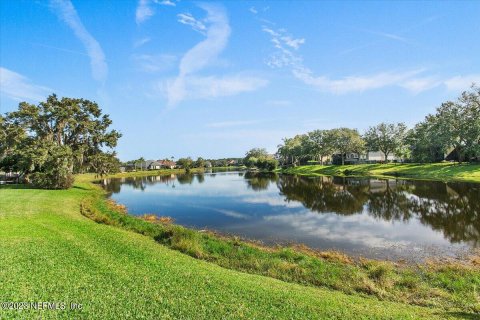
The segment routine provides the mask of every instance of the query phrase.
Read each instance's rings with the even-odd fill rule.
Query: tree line
[[[324,159],[331,158],[335,155],[341,158],[341,163],[344,164],[346,155],[351,153],[362,154],[372,151],[381,151],[384,156],[384,161],[387,162],[390,155],[394,155],[404,161],[425,163],[443,161],[446,153],[452,153],[452,158],[446,160],[467,161],[478,161],[480,157],[480,87],[472,86],[470,90],[462,93],[456,101],[448,101],[443,103],[437,108],[435,113],[427,115],[423,121],[408,129],[404,123],[381,123],[367,129],[362,136],[356,129],[346,128],[338,128],[327,130],[316,130],[290,138],[284,138],[283,143],[279,145],[276,155],[282,165],[296,165],[314,160],[322,164]]]

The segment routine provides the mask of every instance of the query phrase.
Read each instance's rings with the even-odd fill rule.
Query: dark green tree
[[[365,148],[365,143],[364,141],[356,129],[343,128],[331,129],[330,131],[333,149],[338,153],[341,154],[342,161],[342,165],[344,165],[345,159],[345,154],[350,153],[357,153],[361,154]]]
[[[111,172],[113,168],[118,162],[113,151],[121,134],[115,130],[108,130],[112,123],[108,115],[102,115],[102,111],[96,103],[85,99],[64,98],[58,99],[56,95],[52,94],[45,101],[35,105],[24,102],[20,103],[17,111],[7,113],[2,121],[2,131],[5,136],[1,147],[4,157],[16,160],[16,169],[22,173],[26,179],[39,187],[57,189],[69,188],[73,182],[73,174],[83,172],[94,172],[101,175]]]
[[[386,163],[388,160],[388,156],[391,154],[399,155],[405,142],[405,138],[407,130],[406,126],[402,123],[394,124],[381,123],[376,126],[370,127],[364,135],[364,139],[366,144],[367,151],[381,151],[384,155]]]

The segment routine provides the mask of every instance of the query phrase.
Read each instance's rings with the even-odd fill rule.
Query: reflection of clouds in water
[[[251,218],[251,216],[232,210],[220,209],[212,207],[196,205],[189,205],[189,207],[193,208],[206,209],[211,211],[220,213],[223,215],[234,218],[238,219],[242,219],[246,220]]]
[[[239,219],[249,219],[250,217],[248,215],[237,212],[232,210],[214,209],[213,210],[215,211],[225,215],[231,217]]]
[[[301,203],[293,201],[287,201],[282,197],[277,196],[273,195],[272,196],[268,195],[257,195],[254,197],[247,197],[242,199],[241,201],[246,203],[253,204],[267,204],[271,206],[282,206],[290,208],[299,208],[304,206]]]
[[[372,248],[399,246],[407,247],[426,243],[448,245],[441,234],[432,230],[428,230],[416,221],[407,225],[403,224],[395,224],[387,222],[380,223],[376,219],[365,214],[346,216],[340,216],[333,214],[319,214],[306,211],[305,213],[270,216],[265,216],[264,220],[269,223],[288,225],[288,227],[295,230],[295,233],[308,237],[316,237],[332,241],[347,242]]]

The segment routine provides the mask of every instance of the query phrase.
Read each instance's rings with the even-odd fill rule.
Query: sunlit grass
[[[406,178],[413,179],[425,179],[434,180],[453,181],[480,182],[480,164],[466,164],[446,163],[422,164],[371,164],[349,165],[339,166],[341,165],[313,165],[301,166],[287,169],[282,172],[286,173],[308,175],[338,175],[361,176],[384,177]]]
[[[30,189],[0,188],[0,301],[59,301],[83,303],[83,311],[0,311],[0,318],[78,318],[120,319],[133,318],[262,318],[294,318],[383,319],[455,317],[459,315],[470,316],[478,308],[471,287],[480,286],[478,272],[470,268],[445,266],[439,271],[436,266],[425,266],[421,269],[398,269],[382,262],[353,263],[340,254],[317,256],[295,249],[265,249],[233,239],[223,239],[177,226],[151,223],[127,215],[105,201],[99,188],[89,183],[93,176],[79,176],[73,189],[51,191]],[[411,306],[411,294],[417,294],[421,304],[429,307]],[[84,210],[100,223],[95,222],[80,214],[81,204]]]

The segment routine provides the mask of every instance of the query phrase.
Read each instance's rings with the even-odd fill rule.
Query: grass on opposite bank
[[[310,165],[288,168],[279,172],[290,174],[311,175],[363,176],[404,178],[432,180],[455,181],[476,182],[480,182],[480,164],[463,164],[443,162],[444,163],[422,164],[369,164],[347,165]]]
[[[471,312],[459,310],[446,311],[440,308],[419,307],[397,302],[381,301],[373,297],[363,297],[359,295],[348,295],[336,290],[309,287],[226,269],[215,264],[193,258],[159,244],[150,237],[112,226],[96,223],[80,214],[80,205],[89,199],[100,200],[103,195],[102,190],[87,181],[91,177],[82,177],[71,190],[48,190],[22,189],[10,186],[0,188],[0,302],[58,302],[67,303],[67,310],[14,310],[0,309],[1,319],[232,319],[312,319],[426,319],[471,317]],[[104,211],[114,217],[135,223],[124,215]],[[70,310],[69,303],[82,304],[82,310]],[[155,225],[140,224],[147,229],[154,230]]]
[[[186,169],[161,169],[159,170],[142,170],[129,172],[125,172],[113,174],[108,176],[110,178],[135,177],[152,176],[170,174],[182,174],[186,173]],[[211,169],[215,172],[230,171],[246,169],[246,167],[242,166],[231,166],[229,167],[223,167],[201,168],[191,168],[189,172],[193,174],[194,173],[202,173],[206,171]]]

